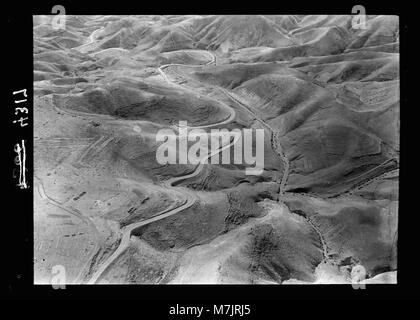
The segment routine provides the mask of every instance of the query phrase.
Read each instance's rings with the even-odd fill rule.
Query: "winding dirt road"
[[[138,222],[131,224],[126,227],[122,229],[122,235],[121,241],[117,249],[99,268],[92,276],[88,282],[88,284],[95,284],[114,261],[128,248],[130,243],[130,239],[134,230],[143,226],[170,216],[186,209],[193,205],[196,199],[187,194],[187,200],[181,205],[175,208],[168,208],[156,215],[151,218]]]
[[[185,86],[179,84],[170,80],[168,76],[165,74],[164,69],[177,66],[184,67],[198,68],[204,65],[193,65],[173,64],[166,64],[161,66],[157,70],[163,79],[169,84],[176,87],[182,88],[182,90],[189,91],[195,95],[197,95],[197,92]],[[229,116],[224,120],[218,123],[217,125],[222,125],[227,124],[233,121],[236,116],[235,110],[223,102],[216,100],[216,102],[220,104],[229,112]],[[193,51],[204,52],[210,56],[209,61],[205,65],[216,64],[217,60],[215,54],[204,50],[180,50],[185,52],[189,52]],[[213,127],[217,124],[208,124],[210,125],[195,126],[194,129],[203,129]]]
[[[175,208],[168,208],[151,218],[126,226],[123,230],[123,235],[120,244],[116,250],[99,268],[93,275],[88,283],[93,284],[98,282],[103,274],[116,259],[128,248],[133,231],[138,228],[170,216],[186,209],[193,205],[195,201],[195,196],[183,188],[183,193],[187,197],[183,204]],[[279,189],[279,199],[283,195],[289,173],[289,162],[283,151],[276,135],[276,131],[267,123],[263,120],[259,118],[251,108],[238,99],[225,88],[217,88],[237,104],[249,112],[258,121],[270,131],[272,136],[271,140],[273,150],[278,153],[283,163],[284,167]],[[164,80],[171,85],[182,89],[191,91],[196,94],[193,90],[170,80],[164,71],[167,68],[176,66],[187,67],[202,67],[202,65],[165,64],[156,69]],[[183,176],[170,178],[162,184],[165,188],[177,189],[173,185],[177,182],[197,176],[202,170],[204,166],[204,161],[201,161],[192,173]],[[190,127],[190,129],[203,129],[230,123],[236,116],[234,109],[220,101],[216,101],[223,105],[229,112],[230,116],[226,119],[217,123],[194,127]],[[308,223],[313,227],[319,236],[322,244],[324,257],[327,257],[327,247],[322,235],[310,219],[307,219]],[[230,147],[238,141],[239,137],[237,135],[232,142],[215,151],[202,160],[209,159],[223,150]],[[199,50],[208,54],[210,58],[207,64],[217,64],[216,56],[212,53],[207,51]],[[77,48],[78,49],[82,48],[94,42],[96,33],[101,31],[102,28],[94,31],[90,37],[90,42]],[[95,54],[111,49],[105,49],[95,53],[90,54]],[[187,53],[195,50],[182,50]]]
[[[167,208],[151,218],[131,224],[122,229],[123,236],[117,249],[100,267],[94,274],[89,281],[88,284],[95,284],[109,267],[129,246],[132,233],[138,228],[173,215],[190,207],[196,202],[196,196],[186,188],[180,187],[174,187],[173,184],[177,182],[191,178],[199,174],[203,168],[205,160],[212,157],[227,148],[229,148],[239,140],[239,135],[236,135],[233,141],[219,149],[212,152],[207,156],[202,158],[200,163],[192,173],[183,176],[170,178],[162,183],[163,186],[171,190],[171,192],[178,190],[183,190],[182,195],[186,195],[186,199],[183,204],[174,208]]]
[[[170,178],[162,183],[163,186],[171,190],[171,192],[182,189],[182,193],[186,198],[182,205],[172,208],[167,208],[151,218],[128,225],[122,229],[122,237],[118,247],[111,256],[107,258],[105,262],[97,269],[88,282],[88,284],[93,284],[97,283],[112,264],[129,246],[131,236],[135,230],[141,227],[160,220],[180,212],[192,206],[196,200],[196,196],[185,188],[172,186],[177,182],[197,176],[202,170],[205,164],[205,160],[210,159],[215,155],[232,146],[239,140],[240,136],[235,134],[234,140],[228,144],[212,152],[203,158],[192,173],[182,176]],[[230,123],[236,116],[235,111],[230,107],[223,103],[222,103],[229,112],[229,117],[226,119],[219,122],[207,125],[193,127],[189,127],[189,129],[203,129]],[[172,85],[181,87],[185,91],[185,87],[179,85],[169,80],[169,79],[163,71],[164,68],[175,65],[176,64],[162,66],[158,69],[164,79]],[[209,53],[212,58],[207,64],[216,63],[216,59],[214,55]],[[93,33],[91,39],[93,42]],[[107,49],[100,51],[101,52],[107,50]],[[97,54],[98,52],[91,54]],[[63,112],[61,109],[58,110]]]

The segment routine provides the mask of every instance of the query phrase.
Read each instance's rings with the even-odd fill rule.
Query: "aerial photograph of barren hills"
[[[54,15],[33,15],[34,170],[33,177],[34,217],[34,284],[52,284],[60,281],[68,284],[272,284],[295,285],[342,284],[397,284],[397,271],[400,105],[399,17],[390,15],[368,15],[356,21],[354,15],[69,15],[57,22]]]

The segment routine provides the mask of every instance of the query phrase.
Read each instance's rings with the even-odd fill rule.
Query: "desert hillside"
[[[34,197],[34,269],[36,283],[51,283],[51,268],[56,265],[65,266],[67,283],[189,284],[194,283],[229,284],[314,284],[354,282],[354,270],[362,268],[364,275],[359,281],[369,283],[395,283],[397,268],[399,147],[399,22],[397,16],[368,16],[364,28],[353,28],[351,16],[211,15],[149,16],[67,16],[65,29],[53,28],[52,16],[34,16]],[[235,148],[244,140],[226,138],[220,148],[199,163],[183,162],[162,164],[156,159],[163,142],[156,139],[165,129],[181,133],[181,122],[188,122],[189,129],[206,136],[216,129],[243,132],[247,129],[263,132],[263,141],[251,138],[252,149],[263,158],[263,169],[256,175],[247,174],[248,164],[234,162]],[[229,163],[221,163],[222,155],[230,155]],[[175,149],[176,157],[183,157],[181,149]],[[181,145],[181,135],[173,140]]]

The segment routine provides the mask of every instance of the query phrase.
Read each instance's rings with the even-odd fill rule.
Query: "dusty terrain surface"
[[[53,29],[50,16],[34,16],[34,167],[34,256],[35,283],[52,283],[54,266],[64,266],[66,283],[97,284],[107,283],[148,284],[183,283],[260,284],[395,283],[397,270],[399,146],[399,22],[396,16],[367,16],[364,28],[353,28],[351,16],[67,16],[65,29]],[[264,130],[264,170],[261,175],[246,175],[243,164],[159,164],[156,159],[158,130],[176,126],[179,121],[187,121],[190,126],[208,131],[215,128],[238,129],[251,128]],[[356,270],[363,270],[359,280],[354,277]],[[234,140],[225,147],[233,149]]]

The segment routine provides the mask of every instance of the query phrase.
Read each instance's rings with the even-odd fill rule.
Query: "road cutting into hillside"
[[[182,189],[182,194],[187,196],[182,205],[172,208],[168,208],[155,215],[151,218],[131,224],[123,228],[121,241],[118,247],[111,256],[107,258],[105,262],[97,269],[87,283],[92,284],[97,283],[112,264],[129,246],[131,236],[135,230],[141,227],[160,220],[180,212],[192,206],[196,200],[196,196],[185,188],[181,187],[174,187],[173,185],[177,182],[192,178],[201,173],[205,163],[204,159],[210,159],[224,150],[231,147],[238,141],[240,137],[239,135],[235,135],[234,141],[233,141],[217,150],[214,151],[202,159],[193,172],[182,176],[170,178],[162,183],[163,186],[171,190],[171,192]],[[236,115],[234,110],[222,102],[222,104],[229,112],[229,117],[219,122],[207,125],[192,127],[189,129],[203,129],[218,126],[229,123],[234,119]],[[172,83],[166,76],[162,69],[171,65],[160,66],[159,71],[167,82],[173,85],[182,87],[185,91],[185,87]],[[211,57],[208,64],[216,63],[216,59],[214,55],[207,52]],[[93,42],[93,34],[92,34],[90,43],[86,44],[87,45]],[[88,116],[84,113],[79,114],[79,116]],[[108,49],[106,49],[92,54],[97,54]],[[186,50],[190,52],[195,50]],[[60,111],[64,110],[58,109]],[[112,120],[108,118],[107,120]]]
[[[129,246],[131,236],[135,230],[141,227],[168,217],[187,209],[193,205],[197,199],[194,193],[186,188],[173,186],[174,183],[197,176],[202,170],[206,159],[210,159],[224,150],[231,147],[238,141],[240,137],[239,135],[235,135],[234,141],[233,141],[219,149],[214,151],[205,157],[203,157],[196,169],[190,174],[178,177],[174,177],[163,182],[162,185],[173,193],[175,191],[187,196],[183,204],[174,208],[168,208],[148,219],[131,224],[122,229],[123,235],[121,241],[117,249],[98,269],[89,280],[88,284],[93,284],[97,283],[108,268]]]

